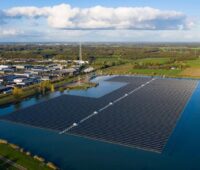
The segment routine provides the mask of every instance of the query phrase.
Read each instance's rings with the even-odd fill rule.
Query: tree
[[[14,86],[13,92],[12,92],[14,96],[16,99],[20,99],[22,95],[23,92],[21,88],[15,87]]]
[[[51,85],[50,81],[44,81],[40,83],[39,88],[40,92],[43,94],[44,94],[49,90],[51,90]]]
[[[54,92],[55,90],[54,86],[55,85],[51,84],[51,92]]]

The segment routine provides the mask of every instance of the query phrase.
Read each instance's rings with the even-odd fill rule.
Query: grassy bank
[[[27,169],[28,170],[47,170],[58,169],[55,165],[54,167],[52,166],[51,168],[52,163],[48,163],[42,158],[38,156],[32,156],[29,152],[25,152],[24,150],[17,146],[16,145],[7,143],[7,141],[1,140],[0,141],[0,156],[6,159],[11,161],[12,163],[9,164],[4,161],[1,160],[0,163],[0,169],[5,169],[14,170],[18,168],[15,168],[14,164],[16,164]]]
[[[41,94],[45,94],[49,92],[53,92],[56,90],[62,91],[67,90],[85,90],[91,87],[94,87],[98,84],[88,82],[84,82],[79,85],[78,83],[73,83],[76,82],[78,79],[78,77],[69,77],[71,78],[66,78],[64,79],[51,82],[47,83],[43,85],[39,84],[34,85],[21,89],[20,88],[18,94],[4,94],[0,95],[0,106],[8,105],[9,104],[21,102],[24,99],[37,95]],[[83,75],[79,77],[81,78],[79,79],[84,79],[84,75]],[[71,85],[72,84],[74,85]]]
[[[79,85],[71,86],[69,86],[65,89],[70,90],[86,90],[93,87],[96,87],[98,84],[90,82],[86,83],[82,83]]]
[[[16,96],[12,94],[4,95],[0,95],[0,106],[5,105],[12,103],[17,103],[24,99],[35,95],[38,94],[37,87],[31,87],[29,88],[23,89],[19,96]]]
[[[3,105],[9,104],[12,103],[16,103],[28,97],[30,97],[36,95],[37,93],[35,89],[30,89],[32,88],[25,90],[21,93],[20,97],[16,97],[12,94],[6,95],[0,95],[0,106]]]
[[[0,106],[1,106],[13,103],[17,103],[21,101],[26,98],[34,96],[38,94],[44,94],[49,91],[53,91],[61,87],[66,85],[66,84],[71,82],[75,79],[73,78],[67,78],[59,81],[51,82],[47,85],[44,85],[38,84],[27,87],[20,90],[20,94],[16,96],[17,95],[11,94],[4,94],[0,95]]]
[[[19,170],[17,168],[10,166],[10,164],[5,162],[5,161],[0,160],[0,169],[3,170]]]

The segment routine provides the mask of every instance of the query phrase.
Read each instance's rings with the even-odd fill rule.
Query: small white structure
[[[30,77],[31,74],[27,72],[28,73],[14,73],[14,75],[19,76],[28,77],[26,78]]]
[[[94,71],[94,68],[93,67],[89,67],[87,68],[82,72],[86,73],[89,73]]]
[[[19,83],[22,83],[26,78],[17,78],[12,81],[17,84]]]
[[[51,64],[53,65],[49,65],[48,68],[48,69],[52,71],[57,70],[62,70],[63,68],[64,67],[60,64]]]
[[[74,63],[80,65],[88,64],[89,62],[88,61],[78,60],[73,60]]]
[[[176,70],[176,67],[171,67],[171,70]]]
[[[67,64],[69,62],[66,60],[54,60],[51,62],[56,63]]]
[[[26,78],[17,78],[12,81],[18,85],[26,86],[27,85],[33,84],[35,82],[33,80]]]
[[[65,74],[74,75],[74,74],[77,70],[74,68],[70,68],[61,70],[60,69],[60,73]]]
[[[16,65],[16,69],[25,69],[25,65]]]
[[[47,81],[51,80],[50,76],[42,76],[41,79],[43,81]]]
[[[0,65],[0,70],[8,69],[10,67],[7,65]]]
[[[77,123],[73,123],[73,126],[78,126],[78,124]]]
[[[96,112],[95,110],[93,114],[95,115],[98,114],[97,110]]]

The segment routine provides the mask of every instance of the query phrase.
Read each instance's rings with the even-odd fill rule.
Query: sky
[[[156,0],[93,0],[36,0],[32,1],[24,0],[0,0],[0,42],[76,42],[80,41],[103,42],[200,42],[200,11],[199,13],[200,4],[200,0],[170,0],[166,1]]]

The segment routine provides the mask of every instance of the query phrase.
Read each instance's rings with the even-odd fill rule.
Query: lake
[[[53,162],[62,169],[71,170],[112,170],[110,169],[119,170],[128,170],[139,169],[143,170],[152,169],[173,170],[182,169],[180,170],[200,169],[200,103],[199,105],[200,97],[200,84],[199,84],[193,94],[183,112],[181,117],[176,126],[162,154],[155,153],[113,144],[92,140],[86,138],[69,135],[60,135],[56,132],[8,122],[0,121],[0,137],[16,144],[24,148],[34,154],[40,155],[48,160]],[[100,97],[125,85],[124,83],[110,83],[105,81],[108,77],[103,77],[92,80],[100,83],[99,86],[92,90],[88,91],[76,91],[70,92],[70,95],[78,95],[94,97]],[[29,99],[17,105],[12,105],[4,108],[0,108],[0,115],[8,114],[14,111],[37,103],[63,94],[56,92],[43,97]],[[94,92],[97,90],[98,94]]]

